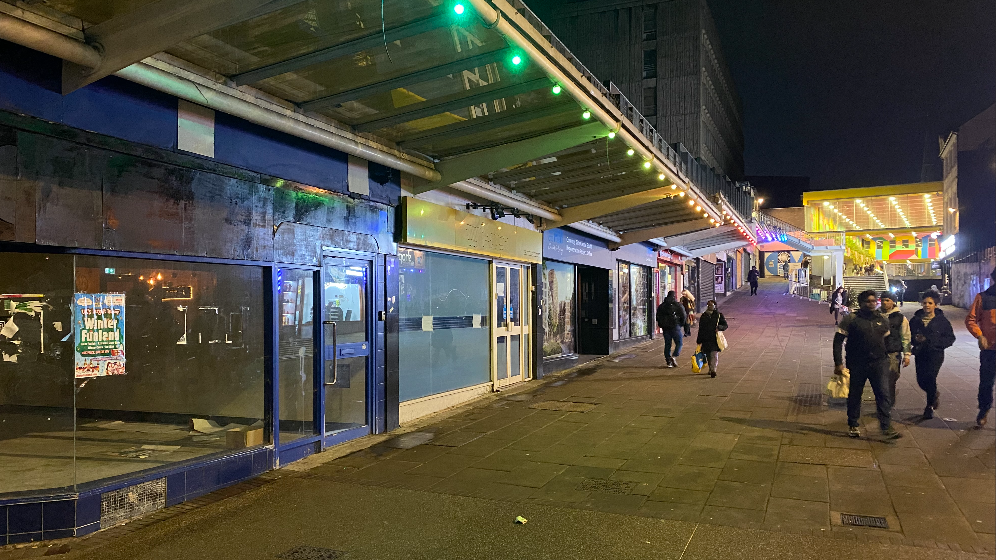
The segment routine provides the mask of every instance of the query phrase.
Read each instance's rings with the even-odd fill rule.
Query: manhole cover
[[[285,560],[334,560],[346,558],[346,553],[342,551],[326,548],[307,546],[299,546],[277,555],[277,558]]]
[[[622,481],[594,478],[586,478],[578,485],[577,489],[583,491],[596,492],[614,494],[629,494],[635,487],[637,483],[630,481]]]
[[[534,403],[528,407],[535,409],[573,412],[588,412],[595,408],[595,405],[589,403],[585,403],[558,401],[542,401],[544,402]]]
[[[878,528],[889,529],[886,517],[867,516],[841,513],[840,515],[842,524],[850,526],[873,527]]]
[[[434,434],[429,432],[411,432],[409,433],[400,435],[385,442],[384,445],[394,448],[403,449],[409,449],[428,442],[434,438]]]

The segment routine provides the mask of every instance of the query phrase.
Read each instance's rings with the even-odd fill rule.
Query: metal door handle
[[[331,382],[326,382],[323,384],[327,386],[331,385],[335,385],[337,381],[337,322],[333,321],[323,321],[323,325],[331,325],[332,329],[332,347],[333,351],[332,364],[332,370],[333,378]]]

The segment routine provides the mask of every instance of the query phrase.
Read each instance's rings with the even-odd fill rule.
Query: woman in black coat
[[[915,313],[910,322],[910,328],[912,340],[912,352],[915,358],[915,367],[918,385],[926,392],[927,404],[923,414],[924,419],[933,418],[933,411],[939,407],[939,392],[937,386],[937,377],[944,358],[944,350],[952,345],[955,341],[952,325],[938,306],[941,297],[935,292],[927,292],[923,297],[922,304],[923,308]]]
[[[717,373],[719,352],[721,351],[717,339],[718,333],[727,329],[728,325],[725,318],[718,309],[716,300],[708,300],[706,310],[700,317],[696,343],[702,346],[700,351],[707,354],[710,377],[715,378]]]

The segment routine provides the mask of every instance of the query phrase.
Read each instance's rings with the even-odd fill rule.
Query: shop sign
[[[75,378],[86,378],[125,374],[125,295],[119,293],[77,294],[73,297],[73,315],[75,338]]]
[[[940,251],[937,258],[942,259],[947,258],[955,252],[956,248],[955,235],[950,235],[940,243]]]
[[[665,264],[675,264],[679,265],[683,263],[683,258],[679,255],[667,250],[662,249],[658,251],[658,263]]]
[[[494,257],[537,263],[542,262],[543,237],[541,233],[473,214],[405,196],[402,206],[403,224],[401,230],[401,243],[458,251]]]

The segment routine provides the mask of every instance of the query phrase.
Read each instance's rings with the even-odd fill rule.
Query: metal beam
[[[229,25],[298,3],[301,0],[158,0],[126,13],[85,29],[84,34],[87,43],[96,47],[101,54],[100,63],[94,68],[63,60],[62,87],[65,95],[179,43]]]
[[[589,184],[593,181],[605,180],[620,176],[624,172],[631,175],[641,170],[643,178],[647,178],[647,171],[636,165],[628,165],[628,159],[607,160],[602,157],[594,157],[570,166],[555,176],[556,169],[552,167],[547,168],[539,173],[544,176],[527,181],[516,181],[516,189],[538,189],[550,184],[563,185],[576,183]],[[509,183],[503,178],[497,178],[493,180],[505,183]]]
[[[655,227],[631,231],[620,235],[620,241],[617,243],[609,243],[609,248],[614,249],[626,245],[642,242],[661,237],[665,238],[678,234],[705,228],[716,229],[707,219],[700,218],[696,220],[686,221]]]
[[[628,170],[618,169],[613,172],[593,173],[588,178],[573,180],[556,181],[556,176],[542,180],[519,183],[515,185],[516,190],[525,193],[543,193],[549,195],[557,195],[570,192],[585,193],[611,190],[617,187],[622,187],[645,183],[651,183],[655,181],[644,173],[640,173],[632,169]]]
[[[407,147],[423,144],[425,141],[442,137],[454,138],[484,132],[511,125],[545,118],[558,115],[574,110],[576,106],[572,103],[557,103],[559,104],[529,110],[525,109],[509,110],[503,111],[490,118],[474,118],[429,129],[409,135],[398,141],[398,146]]]
[[[694,232],[679,236],[676,234],[672,234],[677,237],[673,239],[667,239],[668,244],[678,246],[687,244],[699,240],[731,232],[737,232],[736,228],[732,226],[724,226],[717,228],[712,228],[708,231]]]
[[[663,183],[658,181],[652,183],[648,181],[642,181],[640,182],[635,182],[631,185],[608,190],[589,192],[577,192],[565,193],[561,196],[555,197],[546,197],[556,206],[562,208],[574,207],[609,200],[626,195],[638,193],[660,188]],[[654,199],[654,201],[662,199],[674,194],[674,191],[669,191],[669,195],[667,195]]]
[[[388,113],[381,113],[373,117],[355,124],[353,129],[359,132],[367,132],[436,115],[442,113],[528,92],[548,86],[551,82],[546,77],[526,82],[502,87],[475,88],[452,95],[404,106]]]
[[[699,249],[689,250],[682,248],[683,252],[688,253],[689,258],[700,257],[712,253],[738,248],[748,244],[746,240],[725,243],[720,245],[710,246]]]
[[[557,161],[551,161],[491,174],[492,179],[504,183],[522,181],[526,179],[537,181],[553,177],[550,173],[561,172],[556,177],[566,178],[574,176],[590,175],[600,173],[594,168],[597,166],[618,164],[627,160],[623,150],[611,150],[607,153],[596,143],[591,143],[584,150],[552,157],[557,157]]]
[[[616,231],[625,232],[670,224],[676,222],[692,220],[701,218],[701,216],[691,215],[685,212],[677,211],[669,211],[667,212],[659,211],[655,213],[645,214],[641,216],[628,216],[623,219],[616,219],[594,220],[598,223]]]
[[[673,194],[672,189],[668,186],[634,193],[625,194],[596,202],[565,208],[560,211],[562,220],[560,225],[586,220],[660,200]]]
[[[607,135],[609,131],[602,123],[589,123],[581,126],[503,145],[495,148],[470,153],[445,160],[437,164],[436,168],[441,174],[441,180],[415,189],[415,194],[419,194],[473,177],[485,174],[492,169],[505,167],[533,159],[543,154],[549,153],[586,142],[601,135]]]
[[[437,66],[417,71],[341,92],[302,103],[301,108],[306,111],[314,111],[322,108],[341,104],[345,102],[360,99],[408,85],[414,84],[442,77],[469,69],[483,66],[508,56],[511,52],[511,48],[504,48],[456,60]]]
[[[237,86],[259,82],[265,79],[294,71],[365,50],[381,46],[385,41],[389,43],[422,34],[447,25],[449,18],[445,13],[419,20],[391,29],[376,32],[357,39],[271,64],[241,73],[230,76]]]

